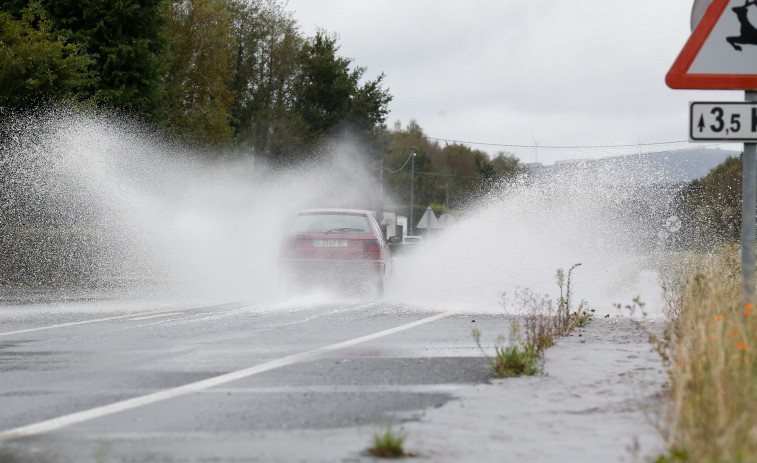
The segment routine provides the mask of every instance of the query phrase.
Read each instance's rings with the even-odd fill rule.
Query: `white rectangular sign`
[[[732,141],[757,142],[757,102],[690,102],[690,125],[689,136],[691,141]]]

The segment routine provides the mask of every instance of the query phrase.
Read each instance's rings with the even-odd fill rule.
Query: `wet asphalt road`
[[[212,305],[128,303],[110,300],[102,302],[0,306],[0,462],[329,461],[371,461],[365,450],[376,427],[417,419],[430,407],[437,407],[455,399],[456,387],[489,381],[488,365],[470,336],[474,326],[491,335],[510,331],[507,317],[493,315],[449,314],[377,302],[290,303],[274,307],[235,303]]]

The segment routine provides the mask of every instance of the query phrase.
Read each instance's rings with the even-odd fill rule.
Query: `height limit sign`
[[[690,102],[690,122],[689,133],[691,141],[714,141],[757,142],[757,102]]]

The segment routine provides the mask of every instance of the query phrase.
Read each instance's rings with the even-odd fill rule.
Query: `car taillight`
[[[380,251],[380,245],[378,241],[374,240],[365,240],[364,243],[364,252],[371,253],[379,253]]]

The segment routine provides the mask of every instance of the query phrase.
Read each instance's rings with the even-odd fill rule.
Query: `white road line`
[[[446,312],[375,333],[308,351],[288,356],[251,367],[170,389],[70,414],[21,427],[0,432],[0,442],[21,438],[53,431],[64,427],[147,405],[199,391],[307,360],[335,351],[413,328],[448,316],[452,313]]]
[[[366,393],[427,393],[431,392],[444,393],[452,393],[458,391],[469,384],[449,383],[444,384],[403,384],[381,385],[333,385],[311,386],[293,386],[271,387],[249,388],[233,388],[229,387],[217,388],[203,392],[209,394],[227,395],[229,394],[248,395],[271,394],[300,394],[304,393],[321,394]]]
[[[53,325],[44,326],[7,332],[0,332],[0,337],[33,332],[48,330],[59,328],[89,324],[107,321],[129,318],[139,314],[129,314],[85,320],[74,322],[70,322]],[[142,312],[142,314],[158,315],[167,312],[174,312],[178,310],[175,307],[170,309],[165,309],[154,312]],[[183,310],[188,310],[191,308],[180,309]]]
[[[170,316],[181,315],[183,314],[180,312],[173,312],[163,313],[143,316],[131,318],[129,318],[129,320],[134,321],[146,320],[151,319]]]
[[[281,325],[281,327],[285,327],[297,324],[301,324],[306,323],[314,319],[327,316],[346,311],[357,310],[373,306],[379,304],[379,302],[372,302],[365,304],[361,304],[354,306],[349,306],[336,309],[323,313],[319,313],[301,320],[291,322]]]
[[[182,312],[193,309],[204,308],[205,306],[199,305],[180,308],[167,308],[150,311],[146,311],[93,319],[82,320],[75,322],[70,322],[58,324],[18,330],[6,332],[0,332],[0,337],[27,333],[54,329],[89,324],[142,316],[146,317],[157,316],[162,316],[169,313]],[[214,305],[211,307],[218,307],[226,304]],[[131,319],[137,320],[136,318]]]

